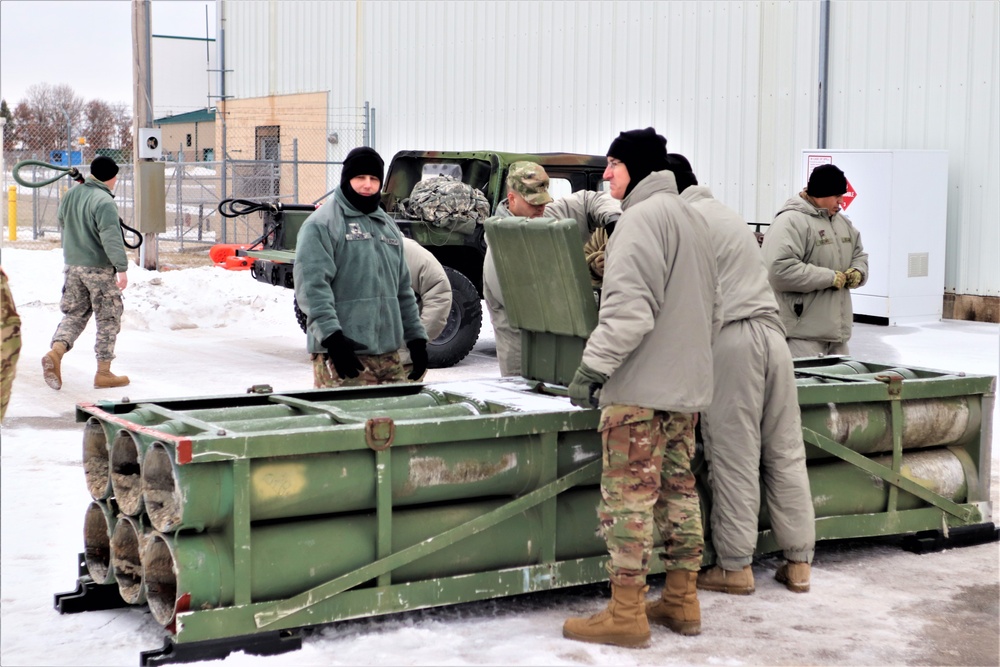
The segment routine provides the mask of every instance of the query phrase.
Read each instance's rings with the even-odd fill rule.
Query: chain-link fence
[[[263,221],[257,213],[228,219],[217,212],[223,199],[296,203],[314,203],[325,198],[338,183],[343,157],[355,146],[371,144],[374,136],[371,110],[367,107],[338,110],[313,117],[300,110],[276,118],[239,110],[217,115],[212,135],[203,128],[190,150],[191,133],[170,128],[171,136],[182,136],[177,150],[170,150],[164,130],[165,194],[166,232],[158,235],[159,248],[169,251],[200,250],[217,243],[251,243],[263,234]],[[15,192],[18,241],[59,239],[60,233],[57,217],[59,201],[73,183],[68,177],[35,189],[16,184],[11,168],[21,159],[31,159],[61,166],[77,166],[82,174],[89,175],[89,164],[98,153],[108,155],[119,161],[120,171],[114,194],[124,223],[139,229],[134,207],[135,196],[132,157],[110,149],[95,149],[85,146],[79,151],[52,151],[45,155],[12,147],[4,152],[5,169],[2,175],[4,193]],[[29,166],[18,171],[23,181],[38,182],[51,178],[59,173],[45,167]],[[209,141],[204,135],[214,136],[215,146],[205,146]],[[222,160],[205,160],[217,154]],[[10,145],[5,131],[5,149]]]

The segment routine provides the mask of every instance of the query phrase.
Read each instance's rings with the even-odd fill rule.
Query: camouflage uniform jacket
[[[357,211],[337,188],[329,200],[306,219],[298,233],[293,273],[297,303],[307,316],[308,352],[325,353],[322,341],[337,331],[363,345],[358,354],[376,355],[394,352],[407,341],[428,338],[419,318],[419,313],[403,251],[402,235],[390,217],[381,208],[369,215]]]
[[[88,176],[85,182],[70,189],[64,197],[58,208],[57,218],[62,228],[62,243],[65,264],[75,266],[100,267],[113,267],[117,273],[127,272],[128,262],[119,222],[118,210],[114,202],[112,193],[105,183]]]
[[[785,331],[778,314],[778,306],[768,280],[767,269],[754,233],[739,214],[714,198],[709,188],[704,186],[690,186],[680,194],[681,198],[703,216],[708,224],[713,246],[715,250],[720,288],[723,300],[723,325],[740,320],[759,319],[764,324],[784,335]]]
[[[713,385],[712,341],[721,328],[722,308],[715,257],[706,220],[679,197],[674,176],[670,171],[658,171],[644,178],[622,202],[623,212],[607,245],[603,289],[598,325],[590,335],[581,360],[589,367],[610,377],[601,392],[600,406],[625,405],[688,413],[704,410],[711,404]]]
[[[798,194],[786,202],[765,234],[762,250],[769,273],[770,283],[776,294],[787,337],[828,342],[844,343],[850,339],[853,325],[853,311],[850,291],[846,288],[838,290],[832,287],[835,272],[856,268],[862,273],[862,286],[868,279],[868,255],[863,249],[859,231],[840,212],[831,217],[825,209],[820,209]]]

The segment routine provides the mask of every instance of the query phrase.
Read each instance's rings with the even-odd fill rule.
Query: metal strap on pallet
[[[965,522],[971,521],[973,509],[960,505],[929,490],[897,472],[866,457],[810,429],[803,428],[804,441],[817,447],[830,454],[866,471],[944,511]]]

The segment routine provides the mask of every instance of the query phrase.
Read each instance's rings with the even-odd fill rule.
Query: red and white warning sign
[[[842,209],[846,211],[857,196],[857,193],[854,189],[848,178],[847,181],[847,190],[843,196],[843,205]]]

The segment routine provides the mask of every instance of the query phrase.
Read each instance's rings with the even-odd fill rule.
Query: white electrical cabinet
[[[845,150],[811,149],[802,153],[803,185],[816,166],[832,162],[844,172],[849,184],[842,212],[860,232],[863,246],[868,255],[869,273],[867,284],[851,292],[855,316],[865,316],[878,323],[895,325],[910,322],[939,320],[942,315],[944,288],[948,177],[948,153],[942,150]]]

